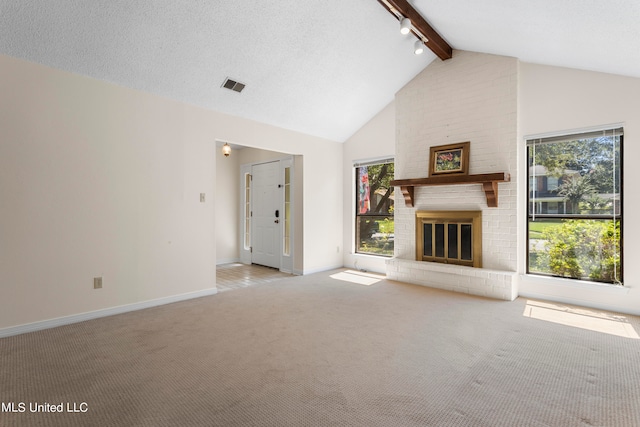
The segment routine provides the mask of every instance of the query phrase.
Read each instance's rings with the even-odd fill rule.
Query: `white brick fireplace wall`
[[[518,113],[518,61],[514,58],[455,50],[453,58],[447,61],[436,60],[396,94],[396,142],[395,179],[423,178],[428,176],[429,147],[433,146],[470,141],[469,174],[508,172],[512,181],[499,184],[498,208],[488,208],[481,184],[423,187],[415,187],[414,207],[406,207],[400,191],[396,188],[395,219],[395,257],[387,262],[387,275],[390,279],[508,300],[516,298],[517,241],[516,192]],[[415,261],[415,214],[417,210],[481,210],[483,225],[483,269],[419,261]]]

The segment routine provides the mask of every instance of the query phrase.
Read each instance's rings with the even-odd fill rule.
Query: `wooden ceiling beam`
[[[429,40],[424,44],[437,55],[440,59],[444,60],[452,58],[452,48],[438,33],[434,28],[430,26],[422,16],[413,7],[407,0],[379,0],[377,1],[394,16],[398,19],[405,17],[409,18],[413,27]],[[412,32],[420,39],[420,35],[415,33],[412,28]],[[398,18],[398,13],[403,16]]]

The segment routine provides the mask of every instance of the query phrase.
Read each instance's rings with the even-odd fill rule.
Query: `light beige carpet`
[[[496,301],[388,281],[367,286],[329,277],[349,278],[351,274],[333,272],[288,279],[193,300],[0,340],[0,392],[2,403],[26,404],[25,413],[0,413],[0,426],[640,426],[640,340],[632,338],[634,331],[640,332],[639,318],[549,305],[551,322],[533,314],[542,309],[521,298],[513,302]],[[600,319],[621,327],[629,336],[620,336],[562,324],[555,321],[573,313],[587,325]],[[30,413],[29,404],[42,403],[85,405],[86,412]]]

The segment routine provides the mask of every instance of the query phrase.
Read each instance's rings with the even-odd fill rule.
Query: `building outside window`
[[[356,188],[355,193],[355,249],[356,253],[386,256],[393,256],[394,252],[394,187],[389,184],[394,177],[394,166],[393,159],[366,163],[359,163],[355,165]]]
[[[553,276],[622,285],[622,158],[623,128],[528,140],[528,216],[527,273]]]

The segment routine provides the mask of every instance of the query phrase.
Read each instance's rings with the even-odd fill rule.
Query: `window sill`
[[[531,274],[524,274],[519,276],[522,284],[544,285],[561,287],[567,289],[576,289],[593,291],[611,294],[624,295],[629,293],[630,289],[629,287],[587,281],[544,276]]]
[[[382,255],[374,254],[362,253],[354,252],[350,254],[354,256],[359,256],[371,258],[384,259],[389,259],[393,258],[393,255]]]

